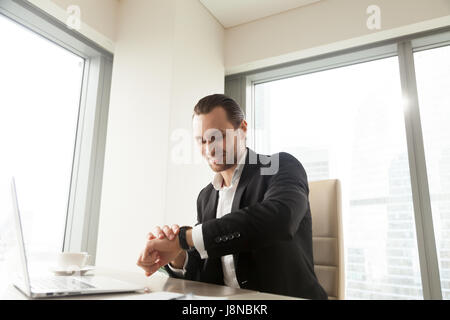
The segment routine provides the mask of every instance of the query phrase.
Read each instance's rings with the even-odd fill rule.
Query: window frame
[[[85,60],[80,101],[76,137],[66,218],[64,240],[61,246],[62,251],[87,252],[91,255],[91,263],[95,263],[100,207],[107,126],[110,93],[112,76],[113,54],[93,42],[74,30],[68,28],[65,24],[28,2],[21,0],[0,0],[0,14],[32,31],[36,34],[62,47]]]
[[[442,300],[442,295],[437,248],[434,231],[423,138],[420,117],[420,113],[414,62],[414,52],[450,45],[450,26],[434,30],[412,34],[375,43],[325,54],[270,67],[232,75],[226,77],[225,86],[226,94],[236,99],[239,104],[244,108],[249,126],[248,141],[251,148],[256,145],[254,132],[255,106],[255,86],[258,84],[356,64],[391,57],[398,55],[402,94],[408,104],[404,109],[404,116],[408,153],[417,242],[423,293],[424,299]]]

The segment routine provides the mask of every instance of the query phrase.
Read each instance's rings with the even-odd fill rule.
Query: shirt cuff
[[[172,272],[179,276],[184,276],[186,272],[186,268],[188,260],[189,255],[186,252],[186,256],[184,264],[182,269],[180,269],[172,267],[170,263],[169,262],[168,266]]]
[[[202,228],[202,224],[200,224],[193,227],[192,232],[192,236],[194,244],[195,249],[199,252],[201,259],[205,259],[208,258],[208,255],[206,250],[205,250],[203,238]]]

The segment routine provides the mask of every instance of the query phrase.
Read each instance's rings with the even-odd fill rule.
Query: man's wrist
[[[184,265],[186,257],[186,253],[184,250],[180,249],[180,251],[179,255],[175,258],[176,259],[172,261],[171,260],[169,264],[174,268],[178,269],[182,269]]]

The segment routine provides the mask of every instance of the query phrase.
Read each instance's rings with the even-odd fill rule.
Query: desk
[[[225,286],[180,279],[172,278],[161,272],[157,272],[148,278],[141,272],[132,272],[116,271],[104,268],[99,268],[94,272],[98,275],[109,276],[116,279],[131,282],[149,288],[151,292],[166,291],[180,293],[192,293],[196,295],[207,296],[216,296],[225,297],[229,300],[303,300],[298,298],[271,294],[255,291],[243,289],[238,289]],[[71,297],[53,298],[51,299],[82,299],[84,300],[97,299],[107,300],[112,299],[142,299],[145,292],[135,292],[131,293],[126,293],[93,295],[75,296]],[[6,288],[0,288],[0,299],[7,300],[18,300],[29,299],[19,291],[11,284]]]

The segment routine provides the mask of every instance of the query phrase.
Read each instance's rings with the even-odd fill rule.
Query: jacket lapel
[[[212,187],[211,193],[206,206],[203,218],[203,222],[216,218],[216,214],[218,202],[218,191],[213,188]]]
[[[239,208],[242,196],[247,187],[247,186],[253,175],[256,171],[258,167],[257,161],[257,154],[251,149],[247,148],[248,151],[247,154],[244,167],[239,180],[239,183],[234,196],[232,206],[232,212],[239,210]]]

